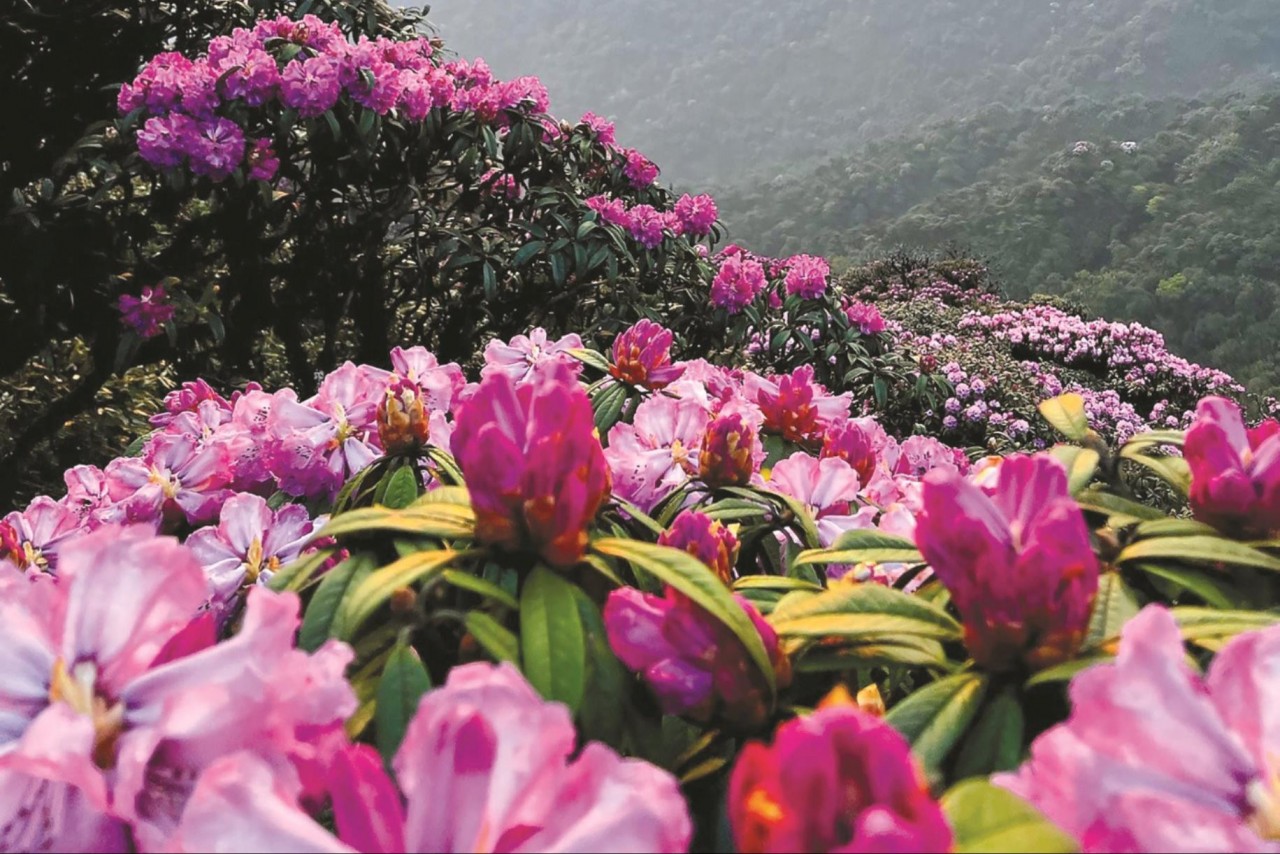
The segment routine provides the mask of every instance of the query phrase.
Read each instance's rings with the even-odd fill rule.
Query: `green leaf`
[[[326,574],[306,608],[299,633],[298,646],[308,652],[316,651],[331,635],[331,628],[340,606],[351,589],[366,578],[373,571],[374,563],[369,555],[357,554],[340,563]]]
[[[787,597],[771,614],[770,621],[780,638],[803,638],[886,639],[892,642],[905,636],[928,638],[941,641],[952,641],[962,638],[962,627],[945,611],[919,598],[888,587],[874,584],[848,586],[805,597]]]
[[[1126,446],[1120,453],[1121,457],[1145,467],[1176,489],[1183,495],[1187,495],[1190,487],[1191,475],[1188,463],[1182,457],[1162,456],[1151,456],[1136,452],[1132,447]]]
[[[546,699],[565,703],[575,715],[582,701],[585,684],[586,639],[573,592],[573,585],[555,572],[543,566],[537,566],[525,581],[520,601],[520,636],[524,672],[530,683]]]
[[[1225,609],[1238,608],[1248,603],[1242,601],[1243,597],[1223,574],[1189,567],[1152,563],[1140,563],[1135,565],[1136,569],[1166,580],[1188,591],[1198,597],[1211,607]]]
[[[1089,426],[1083,397],[1075,393],[1068,393],[1043,401],[1038,407],[1041,414],[1049,424],[1071,441],[1082,441],[1088,436]]]
[[[1077,496],[1077,503],[1085,510],[1098,513],[1107,516],[1110,525],[1119,527],[1143,520],[1162,520],[1167,517],[1162,511],[1112,494],[1099,487],[1095,486],[1086,489]]]
[[[587,348],[572,348],[566,351],[572,356],[587,365],[595,368],[607,374],[610,370],[611,364],[608,358],[597,351]]]
[[[1153,445],[1169,445],[1181,447],[1185,444],[1185,431],[1175,430],[1158,430],[1139,434],[1132,437],[1124,444],[1125,448]]]
[[[958,779],[974,776],[985,776],[993,772],[1011,770],[1019,764],[1022,755],[1025,726],[1025,716],[1016,690],[1010,685],[986,703],[960,750],[953,776]]]
[[[446,569],[442,574],[443,579],[452,586],[471,592],[499,603],[513,610],[519,608],[518,601],[512,595],[498,585],[460,570]]]
[[[1007,790],[995,786],[985,780],[969,780],[956,785],[943,796],[941,805],[953,830],[955,854],[976,854],[988,852],[1025,852],[1029,854],[1065,854],[1079,850],[1074,841],[1046,819],[1039,811]]]
[[[600,391],[591,399],[594,407],[594,423],[601,436],[607,436],[608,432],[620,420],[622,408],[627,399],[627,389],[622,383],[614,382],[602,387]]]
[[[743,644],[760,669],[772,692],[775,684],[773,665],[758,631],[744,610],[733,598],[729,589],[704,563],[681,550],[633,540],[616,538],[604,538],[594,541],[593,548],[599,553],[629,561],[687,596],[732,630]]]
[[[1049,452],[1064,465],[1068,474],[1069,491],[1074,496],[1091,483],[1100,462],[1100,456],[1097,451],[1087,448],[1082,448],[1072,445],[1057,445]]]
[[[378,531],[391,531],[428,537],[449,538],[469,537],[474,533],[475,517],[470,508],[452,504],[419,502],[412,506],[397,510],[383,507],[361,508],[335,515],[314,538]]]
[[[1186,607],[1176,607],[1170,610],[1180,626],[1184,640],[1215,652],[1228,641],[1242,633],[1267,628],[1280,622],[1280,615],[1263,611],[1225,611],[1217,609]]]
[[[469,611],[464,620],[465,627],[483,650],[496,661],[508,661],[520,666],[520,644],[515,634],[486,613],[479,611]]]
[[[526,263],[537,254],[545,249],[546,245],[545,241],[539,241],[535,240],[525,244],[515,253],[510,263],[513,268],[517,268]]]
[[[1166,560],[1247,566],[1274,571],[1280,571],[1280,559],[1267,554],[1242,543],[1216,536],[1193,535],[1189,536],[1169,536],[1139,540],[1131,544],[1122,550],[1116,560],[1118,564],[1159,560]]]
[[[366,574],[354,582],[334,615],[330,629],[332,636],[347,640],[353,637],[356,631],[396,590],[410,586],[440,572],[459,556],[460,552],[443,549],[420,552],[401,558],[386,566]]]
[[[1216,530],[1209,525],[1192,519],[1166,518],[1145,521],[1138,524],[1134,530],[1135,538],[1170,537],[1178,537],[1196,535],[1216,536]]]
[[[915,544],[912,540],[870,529],[849,530],[840,535],[830,547],[834,550],[852,551],[862,549],[890,549],[915,550]]]
[[[388,478],[382,498],[382,505],[392,509],[401,509],[408,506],[414,502],[418,496],[418,483],[416,471],[414,465],[403,465],[395,470]]]
[[[318,550],[302,556],[275,572],[267,583],[268,587],[275,591],[299,591],[333,555],[336,550],[332,548]]]
[[[375,728],[375,738],[378,749],[386,764],[390,764],[403,739],[407,727],[417,710],[420,699],[432,687],[430,679],[416,651],[409,645],[401,643],[395,646],[385,664],[376,695]]]
[[[590,701],[583,704],[579,712],[580,729],[585,740],[596,740],[617,747],[622,741],[625,718],[634,681],[630,673],[617,658],[610,646],[600,610],[581,588],[573,586],[572,591],[586,639],[586,665],[584,695],[590,697]]]
[[[1138,613],[1139,607],[1136,597],[1118,572],[1109,572],[1101,574],[1082,649],[1095,650],[1119,637],[1120,630],[1126,622]]]
[[[1039,671],[1026,681],[1025,686],[1030,687],[1037,685],[1064,681],[1068,681],[1078,673],[1095,665],[1113,660],[1114,656],[1106,653],[1083,656]]]
[[[939,670],[949,670],[954,668],[948,660],[941,643],[928,638],[904,636],[860,643],[833,651],[822,647],[810,647],[793,660],[793,667],[798,672],[846,671],[853,668],[878,667],[923,667]]]
[[[978,673],[967,672],[941,679],[915,691],[888,711],[886,720],[901,732],[911,743],[916,754],[930,772],[936,772],[948,754],[969,727],[978,712],[988,687],[987,676]]]
[[[855,530],[843,533],[829,548],[808,550],[800,553],[795,560],[795,564],[854,564],[866,562],[877,563],[922,563],[923,558],[913,542],[904,538],[886,534],[873,530]]]

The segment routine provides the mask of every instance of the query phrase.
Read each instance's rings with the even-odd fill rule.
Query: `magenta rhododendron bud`
[[[735,728],[749,730],[761,726],[769,712],[769,691],[766,678],[733,631],[683,594],[668,586],[664,597],[647,594],[628,586],[610,592],[603,611],[604,626],[613,651],[628,668],[639,673],[655,693],[664,712],[706,721],[718,716]],[[753,622],[773,663],[778,686],[784,686],[790,682],[790,663],[779,647],[775,631],[744,597],[734,597]]]
[[[729,780],[728,810],[737,850],[746,854],[761,852],[950,852],[953,837],[939,804],[934,800],[905,739],[891,725],[851,704],[824,704],[815,713],[786,722],[778,728],[772,746],[753,741],[742,749]]]
[[[815,381],[813,366],[802,365],[790,373],[766,378],[755,374],[748,374],[745,384],[746,396],[759,407],[765,416],[764,432],[780,435],[788,441],[800,444],[821,442],[823,433],[833,425],[848,420],[852,394],[848,392],[832,396],[823,385]]]
[[[877,455],[873,437],[856,420],[850,419],[832,425],[825,431],[820,457],[839,457],[851,466],[858,475],[861,485],[869,484],[874,476],[877,463]]]
[[[859,329],[862,334],[867,335],[877,334],[886,330],[886,323],[878,308],[872,304],[854,301],[845,307],[845,314],[851,324]]]
[[[1224,397],[1208,397],[1198,403],[1195,421],[1186,434],[1184,456],[1191,470],[1190,505],[1196,518],[1229,533],[1241,536],[1263,538],[1280,535],[1280,423],[1269,419],[1253,429],[1246,429],[1239,406]]]
[[[948,590],[963,620],[968,650],[978,664],[991,671],[1006,670],[1022,662],[1037,669],[1066,660],[1077,650],[1087,627],[1092,601],[1097,590],[1099,569],[1082,512],[1069,493],[1066,472],[1058,462],[1047,456],[1013,456],[1000,463],[996,484],[980,488],[954,470],[937,469],[924,476],[923,511],[917,519],[915,539],[920,551]]]
[[[1151,604],[1124,626],[1115,663],[1096,665],[1076,676],[1070,686],[1071,716],[1036,739],[1029,760],[1016,773],[996,775],[994,781],[1029,801],[1062,829],[1075,836],[1084,852],[1141,851],[1275,851],[1280,845],[1280,781],[1276,777],[1280,743],[1275,711],[1280,708],[1280,682],[1275,675],[1280,656],[1280,627],[1237,635],[1217,654],[1204,677],[1188,666],[1177,622],[1167,609]]]
[[[657,543],[686,551],[711,568],[726,584],[732,580],[739,549],[739,541],[729,529],[706,514],[691,509],[680,513],[673,521],[670,527],[660,535]]]
[[[420,449],[428,443],[430,427],[429,419],[418,386],[400,376],[393,376],[378,404],[377,415],[377,426],[379,438],[386,453],[391,454],[409,453]]]
[[[554,566],[570,567],[585,554],[588,527],[610,492],[610,475],[594,425],[594,415],[589,399],[568,367],[552,361],[537,371],[531,381],[519,384],[506,372],[494,372],[480,384],[476,394],[460,407],[451,447],[463,472],[477,520],[476,539],[508,550],[532,550]]]
[[[714,418],[708,425],[699,460],[699,476],[711,488],[746,485],[756,471],[754,450],[759,441],[755,428],[745,416],[735,413],[727,413]]]
[[[671,361],[671,348],[674,336],[671,331],[647,319],[643,319],[617,336],[612,345],[613,362],[610,367],[610,373],[619,380],[653,390],[664,388],[679,378],[684,370],[683,366],[672,366]]]
[[[145,339],[155,337],[163,332],[164,324],[172,319],[176,308],[168,302],[168,297],[163,287],[143,287],[139,298],[125,293],[119,297],[118,306],[123,324]]]

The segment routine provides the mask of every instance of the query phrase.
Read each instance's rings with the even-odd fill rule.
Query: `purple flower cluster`
[[[713,306],[725,309],[730,315],[739,313],[766,289],[768,282],[763,264],[743,251],[733,254],[722,253],[719,268],[711,286],[710,300]]]
[[[683,236],[700,237],[708,235],[717,215],[715,203],[709,195],[682,196],[672,211],[660,211],[648,204],[629,206],[624,200],[601,194],[585,199],[586,205],[597,214],[602,222],[623,228],[638,243],[647,249],[657,248],[666,238]]]
[[[155,337],[163,331],[164,324],[171,320],[176,310],[174,306],[168,302],[168,295],[162,286],[151,287],[144,286],[139,297],[126,294],[120,296],[118,302],[122,322],[144,339]]]
[[[816,299],[826,292],[830,270],[829,264],[822,258],[810,255],[795,255],[784,261],[787,271],[784,281],[785,290],[790,295],[798,295],[806,299]]]

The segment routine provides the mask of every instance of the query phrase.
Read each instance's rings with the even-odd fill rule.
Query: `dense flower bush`
[[[987,291],[977,266],[889,264],[890,279],[836,278],[820,257],[763,258],[732,245],[714,254],[715,202],[655,189],[657,168],[591,113],[570,127],[551,121],[537,81],[496,82],[481,63],[443,62],[427,39],[350,38],[338,27],[307,17],[266,19],[213,40],[201,55],[160,54],[119,95],[141,157],[174,182],[297,195],[348,127],[378,145],[452,121],[479,134],[459,151],[493,150],[455,175],[454,199],[478,189],[478,205],[520,206],[549,187],[517,139],[582,166],[566,202],[578,217],[515,251],[561,258],[549,281],[568,288],[572,240],[594,235],[655,277],[687,264],[689,279],[655,303],[643,293],[595,327],[521,325],[468,339],[460,355],[419,338],[328,367],[307,386],[191,379],[170,393],[131,448],[106,463],[68,468],[59,495],[40,495],[0,519],[0,843],[20,850],[657,851],[1273,850],[1280,842],[1272,677],[1280,663],[1280,421],[1247,422],[1228,379],[1172,358],[1146,330],[1083,321],[1059,309],[1009,310]],[[137,339],[161,339],[184,310],[159,286],[115,303]],[[1015,454],[980,456],[944,440],[998,431]],[[1126,386],[1072,390],[1056,371],[1124,374]],[[966,338],[914,324],[931,311],[959,313]],[[969,356],[1026,345],[979,371]],[[473,310],[498,310],[483,275]],[[975,432],[946,425],[961,414]]]

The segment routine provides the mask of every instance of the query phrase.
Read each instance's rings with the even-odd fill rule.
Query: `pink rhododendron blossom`
[[[270,181],[275,177],[279,169],[280,161],[269,141],[260,139],[254,141],[250,147],[246,159],[249,169],[248,177],[255,180]]]
[[[820,457],[838,457],[850,465],[858,475],[860,483],[868,484],[874,476],[878,459],[872,435],[856,419],[832,423],[825,432]]]
[[[873,304],[854,301],[845,307],[845,313],[851,325],[856,326],[863,335],[874,335],[885,331],[886,323],[878,308]]]
[[[625,157],[625,163],[623,167],[623,173],[635,189],[643,189],[653,184],[659,173],[658,167],[638,151],[634,149],[626,149],[623,153]]]
[[[613,146],[616,142],[615,124],[589,111],[581,117],[579,123],[588,127],[595,134],[596,138],[602,145]]]
[[[1064,661],[1076,652],[1084,635],[1100,573],[1082,511],[1069,494],[1066,473],[1061,464],[1048,456],[1013,456],[1000,463],[997,484],[979,488],[953,470],[937,469],[924,477],[923,512],[917,520],[916,543],[933,570],[950,592],[964,623],[967,648],[978,665],[997,672],[1023,663],[1037,669]]]
[[[567,366],[553,361],[536,372],[531,382],[517,383],[507,372],[495,371],[482,382],[477,393],[460,408],[451,442],[454,454],[464,474],[477,520],[476,539],[510,550],[531,550],[555,566],[572,566],[585,552],[588,527],[610,492],[610,473],[594,427],[594,415],[589,399]]]
[[[676,516],[669,528],[658,537],[658,544],[686,551],[704,563],[726,584],[732,581],[739,550],[739,540],[727,527],[703,513],[693,510],[685,510]]]
[[[711,488],[747,485],[758,471],[764,455],[756,423],[747,415],[737,411],[726,411],[712,419],[707,425],[706,434],[698,460],[699,478]]]
[[[685,368],[671,363],[672,332],[659,324],[643,319],[617,336],[612,344],[612,362],[609,373],[624,382],[654,390],[666,387],[680,377]]]
[[[230,492],[227,488],[231,475],[228,456],[225,449],[215,444],[202,444],[199,438],[188,433],[161,432],[154,435],[146,444],[141,458],[119,458],[111,462],[104,471],[108,494],[113,504],[101,511],[101,520],[109,522],[145,523],[155,526],[174,523],[183,518],[194,524],[213,519]]]
[[[810,255],[796,255],[786,261],[787,271],[784,281],[784,286],[788,295],[798,295],[806,299],[816,299],[826,292],[830,270],[828,263],[822,258]]]
[[[83,518],[76,510],[46,496],[38,496],[30,502],[23,512],[14,511],[3,517],[3,522],[10,527],[12,540],[0,548],[0,557],[6,556],[20,568],[38,572],[45,571],[56,573],[58,549],[64,543],[84,532]]]
[[[718,217],[718,211],[714,200],[710,195],[702,194],[694,196],[684,193],[676,203],[674,210],[681,224],[684,233],[696,237],[701,237],[709,234]]]
[[[696,603],[669,586],[663,598],[624,587],[610,592],[603,611],[604,626],[613,651],[628,668],[639,673],[653,690],[665,713],[683,715],[705,722],[717,715],[734,727],[749,730],[763,723],[769,712],[769,692],[766,678],[734,632]],[[778,684],[786,686],[790,679],[789,661],[779,647],[776,633],[745,597],[734,597],[752,620],[773,663]]]
[[[174,306],[167,301],[168,297],[163,287],[144,286],[139,297],[126,294],[120,296],[118,302],[122,323],[144,339],[152,338],[162,333],[164,329],[164,324],[171,320],[176,310]]]
[[[952,850],[952,832],[938,803],[934,800],[905,739],[890,724],[852,704],[826,704],[816,712],[781,724],[771,745],[752,740],[742,749],[729,779],[728,810],[737,850],[747,854],[762,852],[946,852]]]
[[[609,432],[609,446],[604,453],[612,474],[615,493],[648,512],[682,484],[699,473],[699,456],[709,416],[707,408],[695,399],[656,395],[645,400],[638,406],[632,424],[618,423]]]
[[[149,417],[149,423],[156,427],[165,427],[181,412],[195,411],[202,402],[211,401],[230,414],[232,410],[232,403],[228,401],[203,379],[190,382],[185,382],[177,389],[168,393],[163,400],[164,412]]]
[[[1189,498],[1193,514],[1199,519],[1234,535],[1262,538],[1280,535],[1280,423],[1269,419],[1253,429],[1246,429],[1239,406],[1222,397],[1207,397],[1198,404],[1195,421],[1187,432],[1184,451],[1192,476]]]
[[[223,614],[242,586],[266,583],[277,570],[296,559],[318,527],[302,506],[289,504],[273,512],[261,496],[240,493],[223,503],[217,527],[202,528],[191,535],[185,542],[202,566],[208,583],[211,603],[216,613]]]
[[[322,55],[287,64],[281,76],[280,100],[283,105],[297,111],[301,118],[310,118],[319,116],[336,105],[341,92],[340,74],[340,61],[333,56]]]
[[[113,846],[124,823],[142,848],[159,848],[177,823],[199,770],[224,753],[249,748],[283,774],[297,774],[321,758],[321,733],[339,727],[355,707],[355,697],[342,675],[352,653],[334,642],[310,656],[292,649],[299,605],[296,596],[259,591],[250,599],[244,625],[237,637],[215,647],[211,622],[194,614],[207,593],[203,573],[189,551],[170,538],[156,537],[142,528],[105,527],[67,544],[61,555],[59,580],[35,584],[16,576],[0,579],[5,681],[0,688],[0,741],[9,742],[0,765],[0,776],[10,776],[0,808],[0,826],[52,802],[72,811],[61,828],[92,828],[102,835],[98,845]],[[33,837],[52,829],[32,827]]]
[[[820,443],[825,432],[832,426],[848,419],[853,394],[849,392],[832,396],[824,386],[814,380],[814,371],[811,365],[802,365],[789,374],[765,378],[755,374],[748,374],[744,386],[747,397],[760,408],[764,415],[764,431],[782,436],[785,440],[800,444]]]
[[[1280,834],[1280,792],[1274,770],[1280,744],[1275,712],[1280,705],[1275,669],[1280,657],[1280,628],[1245,633],[1228,642],[1202,678],[1187,665],[1179,629],[1170,611],[1152,604],[1124,626],[1115,663],[1097,665],[1077,675],[1070,685],[1071,716],[1035,740],[1030,759],[1016,773],[997,775],[993,781],[1024,797],[1079,841],[1084,852],[1153,851],[1275,851]]]
[[[858,474],[847,462],[837,457],[816,458],[804,452],[798,452],[780,461],[771,469],[770,486],[777,491],[793,497],[808,509],[815,519],[822,546],[829,546],[845,531],[858,526],[854,518],[856,511],[854,503],[860,487]]]
[[[656,249],[665,239],[664,229],[669,225],[664,216],[651,205],[643,204],[629,208],[626,226],[632,238],[646,249]]]
[[[481,371],[482,380],[498,373],[505,374],[518,383],[532,381],[536,367],[551,362],[561,364],[570,369],[575,377],[581,371],[582,365],[569,351],[583,348],[582,338],[573,332],[549,344],[546,329],[539,327],[530,331],[529,335],[516,335],[506,344],[496,339],[490,341],[484,351],[485,364]]]
[[[725,309],[730,315],[737,314],[757,297],[764,289],[767,283],[764,270],[759,262],[731,254],[722,262],[711,286],[710,299],[713,306]]]
[[[622,227],[630,230],[631,216],[623,200],[601,195],[597,195],[586,199],[584,204],[599,215],[600,220],[605,223]]]

